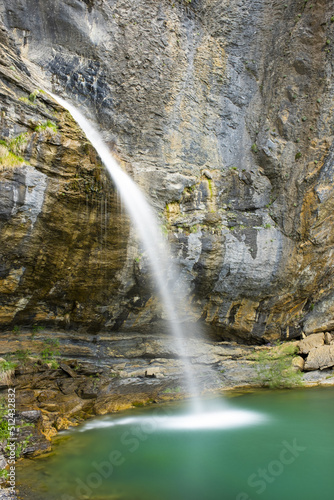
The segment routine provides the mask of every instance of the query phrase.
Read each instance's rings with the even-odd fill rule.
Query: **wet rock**
[[[59,363],[59,367],[66,373],[70,376],[70,377],[75,378],[77,377],[77,373],[73,370],[72,370],[68,364],[64,363]]]
[[[29,411],[21,411],[20,413],[20,417],[27,423],[36,423],[41,417],[41,411],[39,410],[31,410]]]
[[[333,386],[334,384],[334,379],[332,370],[324,369],[326,370],[315,370],[307,372],[303,374],[303,383],[308,387],[313,387],[321,385],[328,386]]]
[[[325,341],[325,336],[323,332],[321,333],[311,334],[301,341],[299,343],[299,349],[301,354],[308,354],[311,350],[312,349],[320,347],[324,345]]]
[[[92,399],[96,398],[99,392],[99,383],[100,382],[92,380],[94,381],[86,381],[79,386],[78,391],[78,395],[83,399]]]

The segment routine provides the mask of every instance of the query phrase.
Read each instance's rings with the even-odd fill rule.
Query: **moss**
[[[256,143],[253,143],[251,147],[251,150],[255,153],[259,152],[258,151],[258,148]]]
[[[35,127],[35,131],[38,132],[46,131],[50,131],[54,133],[56,133],[58,132],[58,128],[56,124],[50,120],[48,120],[44,122]]]
[[[297,152],[295,156],[295,160],[299,160],[297,159],[301,158],[302,155],[301,152]]]
[[[29,101],[33,103],[35,102],[37,97],[39,93],[39,90],[36,90],[30,94],[29,97]]]
[[[296,372],[292,364],[292,359],[297,354],[298,348],[294,345],[288,344],[278,345],[272,349],[267,351],[262,351],[255,356],[257,375],[255,381],[264,387],[275,388],[286,388],[303,385],[302,384],[301,372]]]
[[[199,231],[200,227],[197,223],[196,225],[190,227],[190,233],[197,233]]]
[[[208,179],[208,186],[210,194],[210,198],[214,197],[213,196],[212,181],[211,179]]]
[[[37,105],[36,104],[36,102],[31,101],[27,98],[25,97],[20,97],[19,100],[20,101],[31,106]]]
[[[24,159],[21,157],[16,155],[7,149],[5,149],[2,145],[0,148],[0,165],[3,167],[13,167],[21,165],[24,163]]]

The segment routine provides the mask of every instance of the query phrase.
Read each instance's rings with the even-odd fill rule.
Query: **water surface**
[[[304,500],[332,500],[334,496],[334,434],[333,427],[334,405],[334,388],[318,388],[299,390],[273,392],[267,391],[250,394],[227,400],[206,402],[208,414],[190,417],[184,407],[174,405],[154,406],[125,412],[93,420],[65,434],[69,438],[56,448],[56,453],[48,458],[28,461],[18,468],[18,478],[21,485],[29,486],[31,493],[23,496],[32,500],[71,500],[85,498],[96,500],[291,500],[302,498]]]

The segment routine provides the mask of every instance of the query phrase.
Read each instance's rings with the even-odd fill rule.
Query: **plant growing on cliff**
[[[0,478],[3,479],[7,480],[9,476],[9,472],[5,469],[1,469],[3,470],[0,470]]]
[[[23,163],[24,163],[24,159],[22,157],[18,156],[9,150],[7,145],[5,145],[4,141],[1,141],[0,148],[0,163],[2,167],[12,167],[17,166]]]
[[[10,434],[9,431],[8,422],[6,418],[8,414],[8,411],[6,406],[6,402],[5,398],[1,398],[0,401],[0,442],[2,442],[9,438]]]
[[[26,349],[27,350],[19,350],[15,351],[14,356],[15,358],[19,360],[22,365],[23,365],[27,362],[29,358],[32,354],[31,351]]]
[[[32,437],[32,434],[30,434],[22,441],[17,443],[15,451],[15,455],[17,459],[18,458],[21,456],[22,452],[24,452],[29,444]]]
[[[257,374],[255,380],[258,383],[263,387],[276,388],[288,388],[302,385],[302,376],[300,372],[296,371],[292,364],[292,359],[296,354],[298,349],[296,346],[287,344],[282,346],[278,345],[270,350],[258,353],[255,360]]]
[[[3,360],[1,361],[0,362],[0,381],[5,384],[8,385],[10,384],[15,371],[16,365],[17,364],[11,361]]]
[[[36,132],[49,131],[53,133],[57,133],[58,132],[58,128],[56,124],[50,120],[48,120],[36,126],[35,129]]]
[[[43,342],[46,347],[40,353],[43,360],[47,363],[51,363],[51,368],[56,369],[60,366],[59,365],[57,361],[56,361],[54,357],[59,355],[60,353],[58,349],[56,349],[60,346],[59,340],[55,339],[47,339]]]
[[[37,97],[39,93],[39,90],[36,90],[30,94],[29,97],[29,101],[33,103],[35,103]]]

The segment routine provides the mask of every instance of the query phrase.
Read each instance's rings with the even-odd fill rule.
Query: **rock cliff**
[[[1,135],[0,209],[1,237],[0,291],[2,306],[0,321],[3,329],[20,324],[83,327],[92,331],[154,329],[159,315],[140,250],[121,203],[92,148],[65,111],[55,104],[41,89],[52,89],[82,108],[89,117],[99,125],[113,154],[144,190],[157,211],[189,287],[198,320],[222,338],[254,342],[334,329],[333,257],[333,175],[334,161],[333,128],[334,81],[333,76],[334,12],[329,1],[261,0],[1,0]]]

